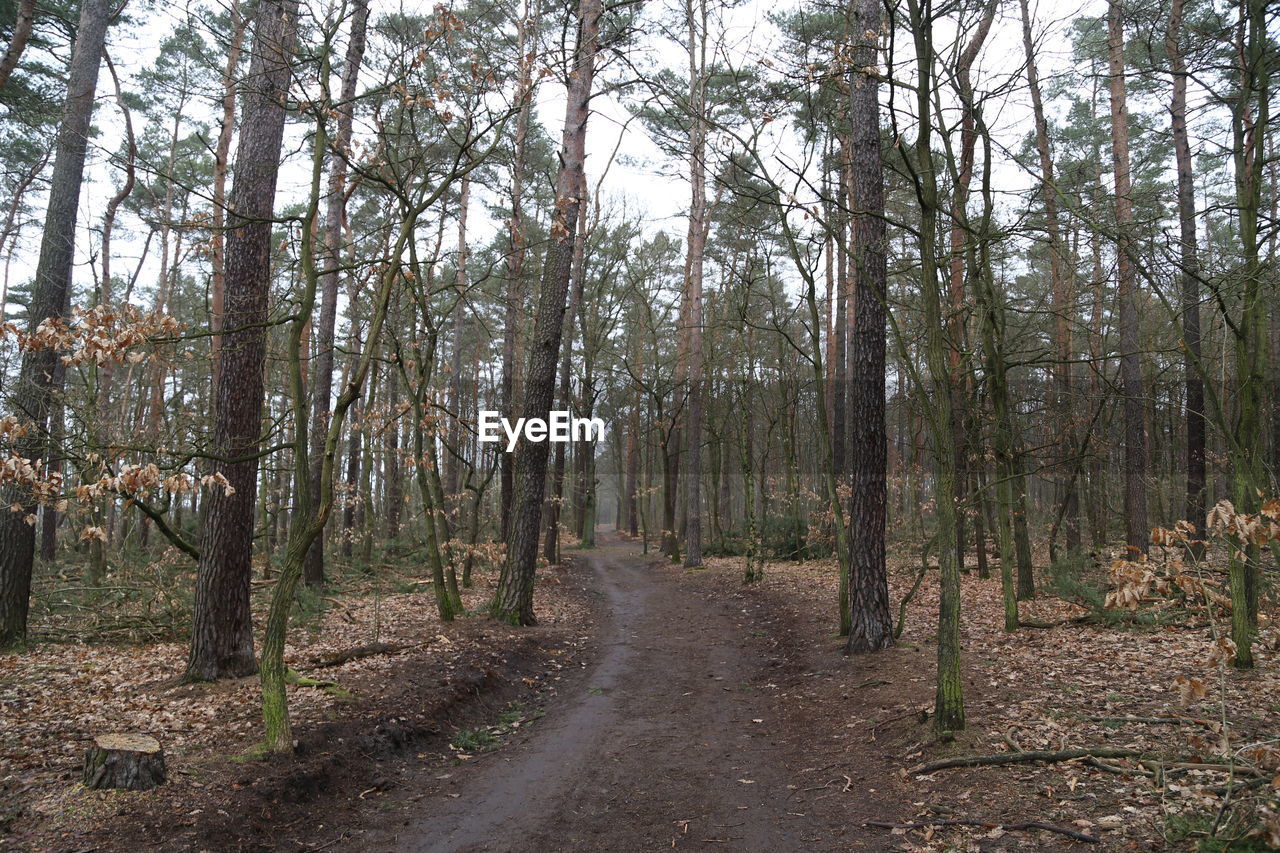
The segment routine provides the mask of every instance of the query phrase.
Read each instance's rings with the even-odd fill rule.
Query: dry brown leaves
[[[902,712],[901,770],[926,758],[1008,751],[1104,746],[1132,747],[1166,759],[1215,765],[1230,755],[1240,768],[1252,765],[1270,774],[1275,734],[1280,727],[1280,676],[1275,651],[1280,645],[1280,633],[1266,617],[1255,651],[1256,669],[1242,673],[1223,666],[1230,653],[1201,621],[1155,628],[1110,627],[1074,622],[1086,609],[1046,594],[1021,604],[1021,617],[1053,626],[1004,632],[1000,580],[962,575],[962,635],[969,730],[953,745],[932,744],[928,727],[911,726],[912,703],[886,710],[886,717]],[[895,816],[902,820],[969,816],[1009,821],[1042,820],[1104,837],[1106,849],[1193,850],[1198,840],[1169,835],[1179,813],[1200,813],[1220,807],[1230,774],[1212,768],[1145,766],[1116,759],[1111,773],[1082,761],[1046,765],[1022,764],[947,771],[907,780],[918,794],[914,811]],[[800,563],[768,563],[764,583],[796,604],[797,611],[834,625],[838,580],[833,559]],[[938,601],[937,570],[933,570],[909,606],[901,642],[921,648],[921,671],[907,676],[916,688],[932,688]],[[896,841],[906,850],[1002,849],[987,830],[948,828],[909,833]],[[918,571],[918,553],[890,557],[890,590],[893,613]],[[1053,849],[1074,843],[1044,835],[1007,834],[1008,849]],[[707,561],[713,571],[737,578],[742,571],[742,558],[717,558]],[[1164,789],[1153,786],[1150,773],[1162,773]],[[893,726],[877,730],[882,741]]]
[[[172,642],[138,645],[38,644],[25,653],[0,656],[0,818],[22,800],[37,811],[62,809],[78,774],[89,737],[112,731],[145,732],[159,738],[168,753],[170,772],[181,774],[204,757],[243,754],[261,739],[260,688],[256,677],[208,685],[178,683],[186,663],[187,646]],[[368,581],[326,600],[324,615],[312,620],[294,619],[285,654],[287,664],[305,675],[326,656],[374,642],[404,645],[443,677],[455,668],[512,640],[516,631],[480,618],[447,624],[437,618],[430,585],[381,568],[380,583]],[[356,689],[355,699],[364,698],[391,679],[397,656],[377,655],[318,670],[315,677]],[[289,686],[290,718],[298,729],[332,717],[350,697],[314,687]],[[536,599],[541,623],[577,626],[587,622],[586,606],[555,583],[541,584]],[[491,577],[478,571],[475,588],[463,592],[467,608],[483,608],[491,594]],[[255,591],[256,624],[261,625],[268,584]],[[68,617],[60,616],[58,623],[65,631]]]

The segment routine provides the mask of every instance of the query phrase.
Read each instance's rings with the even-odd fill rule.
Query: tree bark
[[[331,154],[324,221],[322,258],[325,266],[320,283],[322,290],[320,314],[315,329],[315,363],[312,386],[311,467],[309,485],[313,507],[319,504],[322,487],[320,480],[323,464],[322,451],[331,410],[334,366],[334,342],[339,282],[343,251],[342,243],[347,165],[354,115],[354,102],[359,72],[363,60],[369,11],[368,0],[354,0],[350,31],[342,74],[339,100],[336,106],[338,121]],[[303,579],[307,586],[315,588],[325,585],[323,533],[313,541],[304,566]]]
[[[850,537],[847,653],[859,653],[887,648],[893,643],[885,558],[887,432],[885,418],[887,260],[888,242],[884,214],[885,196],[880,127],[878,40],[883,26],[880,0],[855,0],[850,8],[855,39],[849,113],[852,129],[850,143],[850,179],[853,204],[854,253],[852,258],[853,298],[856,309],[851,347],[848,411],[850,422],[860,426],[849,434],[852,456],[850,475]]]
[[[1147,453],[1143,406],[1143,383],[1139,347],[1139,318],[1137,313],[1136,290],[1137,284],[1132,245],[1133,216],[1129,145],[1129,123],[1126,99],[1124,40],[1120,0],[1109,0],[1108,27],[1108,44],[1112,155],[1114,175],[1118,279],[1119,327],[1119,345],[1123,402],[1126,541],[1132,555],[1146,554],[1149,536],[1147,512]]]
[[[56,143],[56,151],[38,263],[28,311],[30,332],[46,319],[66,316],[73,269],[78,207],[94,98],[111,9],[107,0],[84,0],[68,74],[66,101]],[[0,649],[25,644],[35,542],[35,526],[26,520],[36,510],[30,490],[9,487],[3,491],[4,510],[0,510]],[[18,455],[32,460],[45,457],[49,410],[55,390],[55,369],[59,354],[51,349],[24,351],[17,386],[11,389],[15,416],[32,426],[29,434],[15,445]],[[23,508],[18,513],[7,509],[15,504]]]
[[[527,168],[527,146],[534,91],[533,68],[536,56],[538,13],[539,4],[529,1],[519,24],[518,37],[518,50],[520,66],[517,96],[520,106],[516,119],[511,186],[511,218],[509,224],[509,244],[506,262],[506,282],[500,398],[503,417],[513,418],[517,407],[516,369],[520,327],[524,317],[525,291],[525,263],[527,251],[523,209],[525,172]],[[501,538],[505,541],[509,533],[513,483],[513,454],[501,453],[500,458],[500,487],[499,506]]]
[[[223,88],[221,127],[215,149],[213,172],[212,215],[213,219],[210,243],[211,255],[211,282],[210,291],[212,336],[211,351],[213,386],[217,387],[220,375],[223,317],[225,309],[225,273],[226,184],[229,168],[229,156],[235,128],[236,102],[236,90],[245,29],[240,0],[232,0],[230,11],[231,32],[229,49],[222,80]]]
[[[585,199],[585,175],[577,196],[583,200],[579,213],[576,241],[570,266],[571,283],[564,323],[569,334],[563,342],[559,368],[559,387],[557,397],[561,411],[572,407],[571,390],[573,371],[572,354],[575,332],[575,320],[580,312],[583,294],[585,266],[585,242],[587,237]],[[557,564],[560,558],[559,531],[565,503],[566,445],[558,442],[555,451],[550,484],[550,494],[544,505],[546,519],[543,554],[548,564]]]
[[[685,436],[689,455],[685,467],[687,508],[685,536],[686,540],[685,568],[702,566],[702,524],[701,501],[703,412],[703,285],[707,206],[705,184],[706,120],[706,69],[707,15],[705,0],[686,0],[690,86],[690,157],[691,202],[687,238],[686,289],[689,307],[688,324],[688,409]]]
[[[263,0],[255,17],[251,69],[243,85],[243,127],[237,148],[235,176],[230,196],[226,250],[225,314],[221,371],[216,389],[214,452],[223,460],[215,463],[235,491],[231,494],[220,488],[210,488],[203,503],[191,649],[185,677],[189,680],[212,680],[255,673],[249,593],[251,576],[259,447],[263,410],[267,304],[270,286],[272,218],[286,112],[284,103],[290,80],[290,62],[297,22],[297,0]]]
[[[143,791],[149,790],[165,783],[166,771],[164,754],[158,741],[147,735],[112,734],[95,737],[92,746],[86,751],[82,781],[87,789],[117,789]]]
[[[524,417],[548,418],[552,404],[578,220],[583,201],[579,194],[584,183],[585,137],[599,38],[601,0],[581,0],[577,13],[579,29],[573,68],[569,76],[560,167],[556,181],[556,204],[526,367],[522,411]],[[547,442],[525,442],[516,448],[512,515],[506,556],[491,609],[496,617],[513,624],[534,625],[533,585],[548,455]]]
[[[17,7],[15,24],[9,43],[3,56],[0,60],[0,90],[6,85],[19,62],[32,33],[37,4],[36,0],[20,0]]]
[[[1186,491],[1184,517],[1199,527],[1203,524],[1206,513],[1206,423],[1204,417],[1204,385],[1200,374],[1201,336],[1198,241],[1193,177],[1194,168],[1186,120],[1187,71],[1182,48],[1182,31],[1184,0],[1173,0],[1165,41],[1172,76],[1171,129],[1177,171],[1177,198],[1180,232],[1179,255],[1181,294],[1183,365],[1185,388],[1186,470]]]

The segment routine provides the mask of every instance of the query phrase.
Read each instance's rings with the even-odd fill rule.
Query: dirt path
[[[683,581],[683,573],[640,556],[638,547],[612,543],[582,555],[604,597],[597,658],[580,681],[570,684],[525,739],[443,778],[412,807],[351,833],[341,850],[442,851],[650,850],[689,847],[743,851],[891,849],[894,845],[882,831],[863,831],[860,816],[892,813],[898,804],[880,801],[865,779],[836,776],[839,785],[814,784],[814,778],[830,778],[818,738],[809,733],[794,685],[814,675],[774,629],[736,602],[712,599]]]

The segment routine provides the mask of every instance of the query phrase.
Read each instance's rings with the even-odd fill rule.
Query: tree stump
[[[148,790],[164,783],[166,779],[164,755],[160,743],[154,738],[139,734],[107,734],[94,737],[93,744],[86,752],[82,784],[91,789],[107,789]]]

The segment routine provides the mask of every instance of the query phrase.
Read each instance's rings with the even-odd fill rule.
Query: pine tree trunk
[[[37,4],[36,0],[20,0],[15,11],[15,22],[10,37],[9,43],[2,58],[0,58],[0,88],[4,87],[17,67],[32,33]]]
[[[702,339],[704,255],[707,226],[706,222],[705,157],[706,153],[705,96],[707,17],[705,0],[686,0],[690,81],[690,149],[691,205],[688,225],[686,290],[689,304],[688,329],[688,412],[686,438],[688,450],[687,463],[684,467],[687,505],[685,536],[686,551],[684,565],[688,568],[702,566],[702,514],[701,509],[703,408],[703,346]]]
[[[855,43],[849,113],[852,129],[850,143],[850,179],[854,213],[853,300],[856,307],[849,379],[849,421],[860,426],[849,433],[852,461],[850,472],[850,567],[847,652],[854,653],[881,650],[893,644],[893,634],[886,575],[885,536],[887,494],[885,396],[887,307],[887,233],[883,214],[885,202],[880,127],[879,78],[859,69],[878,68],[878,40],[883,24],[879,0],[853,0],[851,32],[863,35]]]
[[[586,128],[599,39],[601,0],[582,0],[578,10],[579,37],[567,95],[560,168],[556,181],[556,204],[525,373],[523,416],[546,419],[551,409],[579,216],[583,201],[580,194],[585,183],[584,170]],[[525,442],[516,448],[512,515],[506,558],[491,609],[496,617],[512,624],[534,625],[533,584],[548,456],[547,442]]]
[[[525,172],[528,164],[527,145],[534,92],[533,70],[536,53],[539,3],[528,2],[518,28],[518,50],[520,66],[517,96],[520,106],[516,121],[511,184],[511,212],[509,244],[506,266],[506,285],[500,396],[503,417],[513,418],[517,407],[516,367],[521,323],[524,319],[526,240],[523,209]],[[513,454],[503,453],[499,455],[500,473],[499,513],[501,538],[505,542],[509,532],[513,485]]]
[[[29,328],[32,332],[44,319],[65,316],[72,277],[78,207],[96,86],[111,8],[107,0],[86,0],[82,5],[70,66],[68,70],[66,100],[56,142],[56,152],[36,274],[28,308]],[[35,544],[35,526],[27,520],[36,510],[30,491],[11,487],[2,490],[3,507],[0,511],[0,650],[25,644]],[[52,401],[58,353],[50,349],[24,352],[16,387],[10,388],[16,417],[33,428],[15,447],[18,455],[30,459],[45,458],[49,412]],[[9,511],[14,504],[23,508],[20,512]]]
[[[1177,195],[1180,236],[1179,249],[1183,346],[1184,350],[1183,368],[1185,387],[1186,455],[1186,489],[1184,518],[1200,527],[1206,515],[1206,476],[1205,465],[1206,423],[1204,417],[1204,385],[1200,372],[1201,345],[1198,244],[1193,176],[1194,169],[1186,121],[1187,72],[1182,49],[1182,29],[1184,0],[1173,0],[1165,41],[1172,76],[1171,129],[1177,172]]]
[[[244,85],[244,122],[237,149],[235,175],[230,197],[226,251],[225,311],[221,371],[216,389],[214,449],[219,456],[240,461],[214,463],[235,490],[210,489],[204,500],[191,647],[186,674],[187,680],[211,680],[249,675],[258,669],[254,655],[249,595],[251,579],[259,446],[264,398],[264,368],[274,201],[286,114],[284,102],[290,82],[290,61],[297,19],[297,0],[262,0],[255,19],[252,64]]]
[[[400,452],[400,424],[397,407],[400,403],[399,373],[393,368],[387,381],[385,405],[389,421],[383,434],[383,481],[385,485],[383,513],[386,521],[384,535],[388,541],[395,541],[400,533],[400,521],[404,498],[403,469]]]
[[[1129,146],[1129,120],[1127,111],[1124,57],[1124,40],[1120,0],[1109,0],[1108,41],[1112,152],[1115,187],[1115,207],[1117,242],[1120,365],[1123,400],[1126,541],[1132,556],[1147,553],[1149,533],[1147,506],[1147,453],[1143,406],[1143,381],[1140,358],[1139,323],[1136,294],[1137,282],[1132,245],[1133,216]]]
[[[210,240],[211,258],[210,307],[212,330],[216,333],[211,337],[212,384],[216,389],[220,376],[223,318],[225,307],[225,253],[226,183],[229,170],[229,157],[235,129],[236,93],[245,29],[240,0],[232,0],[230,7],[231,34],[227,59],[222,78],[223,87],[221,127],[215,149],[213,172],[212,214],[213,220]]]
[[[1080,545],[1077,489],[1069,466],[1076,451],[1076,433],[1071,396],[1072,382],[1071,312],[1073,298],[1061,230],[1059,224],[1057,187],[1033,44],[1028,0],[1020,0],[1023,44],[1027,63],[1026,72],[1033,109],[1036,143],[1041,173],[1041,187],[1049,248],[1053,320],[1053,336],[1055,359],[1053,367],[1054,387],[1051,399],[1055,426],[1055,479],[1056,499],[1066,505],[1064,534],[1068,553],[1076,553]]]
[[[576,195],[581,200],[578,214],[577,235],[570,266],[570,284],[568,302],[564,317],[564,327],[567,331],[567,338],[563,342],[559,371],[558,405],[561,410],[571,409],[572,355],[575,325],[581,306],[584,285],[586,224],[585,173]],[[545,504],[546,529],[544,533],[544,557],[549,564],[559,563],[559,532],[565,504],[566,444],[558,443],[555,450],[549,497]]]
[[[361,418],[362,410],[357,403],[352,410],[346,454],[346,470],[344,480],[344,494],[341,545],[341,555],[345,561],[350,562],[353,555],[353,543],[355,532],[356,513],[359,497],[359,480],[362,449],[362,431]]]

